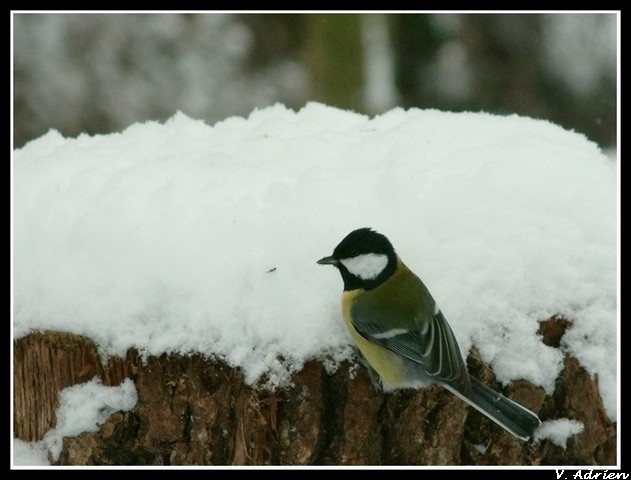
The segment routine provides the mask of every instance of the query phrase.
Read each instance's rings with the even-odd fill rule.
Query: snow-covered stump
[[[138,360],[135,350],[130,350],[125,359],[112,356],[103,364],[93,341],[85,337],[62,332],[49,332],[32,333],[15,341],[13,353],[14,405],[14,432],[17,438],[27,441],[39,441],[55,425],[55,410],[58,405],[58,394],[64,388],[88,381],[95,376],[100,377],[105,385],[118,385],[135,370]]]
[[[23,337],[15,341],[15,431],[22,440],[40,440],[47,429],[56,428],[55,422],[41,423],[57,408],[60,389],[89,380],[94,374],[102,378],[104,384],[116,385],[128,377],[134,380],[138,401],[129,411],[116,411],[98,424],[100,428],[64,439],[59,453],[52,463],[64,465],[613,465],[616,460],[616,426],[607,419],[594,381],[569,354],[552,396],[526,381],[514,381],[503,390],[507,395],[541,415],[542,420],[567,417],[583,423],[585,430],[569,438],[564,449],[552,438],[526,443],[519,441],[438,385],[421,391],[406,390],[384,394],[375,389],[365,369],[345,361],[335,373],[329,375],[321,363],[313,360],[292,376],[293,386],[272,391],[246,386],[242,372],[218,360],[196,355],[166,354],[140,361],[133,350],[125,359],[111,358],[104,366],[89,338],[47,331]],[[498,388],[492,373],[473,349],[468,358],[469,369],[478,377]]]
[[[516,116],[396,109],[373,118],[311,102],[297,112],[278,105],[209,125],[179,113],[164,123],[136,124],[117,134],[64,138],[54,130],[13,152],[12,250],[16,465],[41,462],[46,448],[61,463],[357,464],[362,463],[442,464],[533,464],[537,463],[614,464],[618,407],[618,165],[584,136],[544,121]],[[532,445],[521,444],[438,387],[382,395],[374,391],[362,368],[355,366],[351,340],[340,316],[340,277],[315,263],[351,230],[370,226],[388,236],[408,265],[423,279],[449,322],[473,373],[537,412],[545,421]],[[541,319],[557,318],[540,331]]]

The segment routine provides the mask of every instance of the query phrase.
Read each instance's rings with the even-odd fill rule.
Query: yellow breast
[[[354,300],[365,292],[362,288],[350,291],[344,291],[342,297],[342,311],[345,324],[352,336],[356,344],[368,362],[381,377],[388,386],[394,388],[406,385],[406,373],[403,358],[395,353],[379,345],[370,342],[360,335],[353,326],[351,308]]]

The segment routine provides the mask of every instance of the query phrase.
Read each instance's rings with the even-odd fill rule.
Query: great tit
[[[353,231],[344,238],[334,250],[333,255],[322,258],[316,263],[336,266],[343,278],[342,313],[345,324],[363,356],[380,377],[386,388],[417,388],[438,382],[521,440],[528,440],[541,422],[537,415],[482,383],[468,373],[454,333],[425,285],[402,261],[387,238],[369,228],[362,228]]]

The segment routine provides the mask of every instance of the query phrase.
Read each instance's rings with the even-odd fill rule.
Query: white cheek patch
[[[384,254],[369,253],[346,259],[339,260],[351,274],[364,280],[373,280],[384,270],[388,263],[388,257]]]

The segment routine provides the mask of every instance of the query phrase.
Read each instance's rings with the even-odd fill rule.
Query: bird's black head
[[[387,237],[369,228],[361,228],[351,232],[342,240],[334,250],[333,255],[320,259],[317,263],[334,265],[340,270],[344,283],[344,290],[353,290],[359,288],[368,290],[376,287],[389,278],[396,271],[397,259],[396,252]]]

